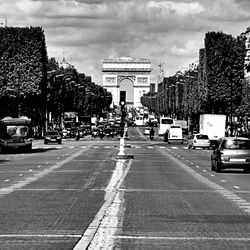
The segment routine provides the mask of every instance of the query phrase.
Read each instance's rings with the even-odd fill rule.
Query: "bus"
[[[22,116],[18,118],[6,117],[0,120],[0,151],[2,152],[7,151],[18,150],[27,151],[27,152],[32,150],[32,140],[33,142],[32,133],[31,119],[25,116]]]
[[[170,129],[171,125],[173,125],[174,121],[173,118],[169,117],[160,117],[159,122],[159,124],[158,135],[162,136],[164,135],[166,131]]]

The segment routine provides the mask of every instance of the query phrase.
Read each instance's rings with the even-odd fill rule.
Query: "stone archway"
[[[134,83],[131,79],[127,78],[123,78],[123,80],[122,78],[119,84],[120,86],[119,90],[121,91],[125,91],[126,93],[126,104],[129,105],[133,105],[134,103]]]

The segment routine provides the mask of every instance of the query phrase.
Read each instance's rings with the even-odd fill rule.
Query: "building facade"
[[[150,91],[150,75],[152,70],[151,65],[151,61],[148,59],[136,59],[128,57],[124,57],[116,59],[105,59],[103,62],[102,73],[103,71],[103,87],[107,89],[112,95],[113,100],[113,104],[118,106],[120,103],[120,101],[125,101],[128,107],[141,107],[141,96],[146,93]]]

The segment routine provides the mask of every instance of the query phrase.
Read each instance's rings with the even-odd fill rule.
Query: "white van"
[[[182,144],[183,144],[183,132],[181,126],[174,125],[170,127],[168,135],[168,143],[174,142],[178,142]]]
[[[143,126],[144,125],[143,116],[136,116],[135,119],[134,124],[137,126]]]
[[[173,118],[169,117],[160,117],[159,121],[159,125],[158,134],[159,136],[163,136],[166,132],[166,131],[170,129],[171,125],[173,125]]]

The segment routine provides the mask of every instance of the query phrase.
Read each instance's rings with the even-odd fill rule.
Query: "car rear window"
[[[47,132],[46,135],[58,135],[59,133],[55,131],[56,132],[52,131],[54,132]]]
[[[239,140],[236,139],[232,140],[224,140],[222,144],[222,148],[227,149],[250,149],[250,140]]]
[[[197,139],[204,140],[208,140],[210,138],[206,135],[197,135],[197,137],[196,135]]]

